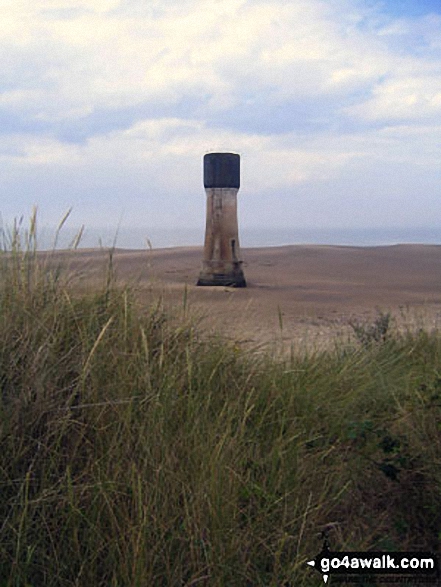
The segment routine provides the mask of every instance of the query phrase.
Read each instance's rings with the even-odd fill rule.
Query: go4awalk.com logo
[[[324,534],[324,543],[321,552],[313,559],[306,563],[322,574],[324,584],[328,582],[330,575],[339,576],[339,580],[343,579],[342,574],[348,579],[354,579],[358,576],[365,575],[384,575],[397,577],[394,583],[412,584],[416,585],[421,583],[439,585],[439,570],[436,557],[432,553],[420,552],[385,552],[381,551],[369,552],[334,552],[330,550],[327,536]]]

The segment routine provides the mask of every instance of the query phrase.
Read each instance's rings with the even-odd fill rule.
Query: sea
[[[258,247],[271,247],[298,244],[332,245],[368,247],[401,244],[441,244],[441,227],[359,228],[286,227],[276,228],[242,227],[239,234],[241,248]],[[187,246],[202,246],[204,241],[204,228],[165,228],[149,227],[89,228],[85,227],[77,248],[113,247],[127,249],[152,249]],[[55,242],[56,228],[44,227],[39,228],[37,246],[39,250],[70,248],[79,229],[64,226]]]

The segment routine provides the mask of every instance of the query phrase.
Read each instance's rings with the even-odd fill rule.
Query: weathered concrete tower
[[[204,286],[212,285],[239,287],[246,287],[246,283],[241,266],[238,232],[237,211],[237,195],[240,185],[240,155],[231,153],[211,153],[204,156],[204,185],[207,197],[206,228],[203,265],[197,285]]]

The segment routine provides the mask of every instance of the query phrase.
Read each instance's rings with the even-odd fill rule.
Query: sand
[[[209,333],[217,332],[240,343],[256,347],[277,344],[285,347],[307,345],[319,346],[328,345],[336,336],[346,337],[354,331],[348,324],[353,320],[373,322],[379,311],[392,313],[395,327],[438,327],[441,316],[441,245],[403,245],[368,247],[300,245],[277,247],[242,249],[243,266],[248,285],[246,289],[215,287],[196,287],[196,283],[202,259],[202,248],[192,247],[138,251],[117,249],[114,253],[114,265],[119,280],[135,284],[141,300],[148,303],[160,294],[167,307],[179,312],[186,306],[186,311],[200,318],[202,327]],[[84,272],[83,284],[101,279],[108,252],[95,250],[80,250],[73,253],[58,253],[69,259],[70,268]]]

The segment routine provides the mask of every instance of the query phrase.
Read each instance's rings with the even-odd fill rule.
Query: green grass
[[[142,311],[129,288],[116,288],[111,273],[103,272],[103,286],[88,295],[76,294],[69,275],[38,257],[32,245],[33,228],[22,246],[17,229],[11,236],[0,260],[0,583],[8,587],[97,586],[308,586],[323,584],[319,575],[304,563],[321,549],[320,531],[329,524],[332,550],[439,550],[441,529],[441,337],[437,331],[397,334],[350,345],[336,343],[334,351],[300,354],[283,361],[244,351],[222,341],[206,341],[192,324],[171,322],[159,303]]]

